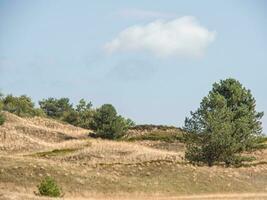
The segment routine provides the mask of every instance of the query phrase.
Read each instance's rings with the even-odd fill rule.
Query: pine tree
[[[262,128],[260,119],[262,118],[264,112],[256,112],[256,102],[251,93],[251,91],[242,86],[239,81],[229,78],[231,79],[222,80],[218,83],[214,83],[212,89],[207,96],[203,98],[199,108],[195,112],[191,112],[191,117],[185,119],[185,124],[184,128],[186,132],[185,135],[187,149],[185,156],[190,162],[201,162],[206,163],[210,166],[217,162],[223,162],[227,165],[234,164],[239,164],[246,158],[241,156],[241,153],[245,151],[253,150],[261,146],[258,142],[260,137],[262,136]]]

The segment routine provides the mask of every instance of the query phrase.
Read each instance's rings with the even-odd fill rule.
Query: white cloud
[[[109,42],[104,46],[105,50],[109,53],[129,51],[146,51],[160,57],[177,56],[191,56],[198,57],[203,55],[208,45],[214,41],[216,35],[216,31],[210,31],[206,28],[198,24],[197,20],[191,16],[186,16],[169,21],[159,20],[149,23],[145,25],[138,25],[132,26],[120,32],[116,38]]]
[[[154,18],[172,18],[176,16],[176,15],[172,13],[168,13],[164,12],[154,11],[138,9],[126,9],[119,12],[118,13],[120,16],[125,17],[129,17],[141,19]]]

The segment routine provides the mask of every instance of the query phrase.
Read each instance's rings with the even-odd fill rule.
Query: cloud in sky
[[[123,10],[118,12],[118,16],[119,15],[123,17],[127,17],[140,19],[157,18],[172,18],[177,16],[173,13],[169,13],[156,11],[145,10],[139,9],[125,9]]]
[[[128,51],[144,51],[149,52],[155,55],[160,57],[179,56],[183,56],[198,57],[203,55],[206,49],[215,39],[216,35],[216,31],[210,31],[206,28],[200,25],[197,21],[195,17],[191,16],[185,16],[177,19],[167,21],[161,20],[157,20],[147,24],[143,25],[139,25],[131,26],[120,32],[116,38],[105,44],[104,49],[109,53],[121,52]]]

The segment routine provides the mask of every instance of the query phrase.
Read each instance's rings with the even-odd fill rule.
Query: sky
[[[132,1],[112,0],[98,1],[76,0],[33,0],[29,1],[9,0],[0,0],[0,91],[5,94],[11,93],[17,95],[28,94],[38,105],[38,100],[49,97],[69,97],[72,103],[76,104],[81,98],[91,101],[96,108],[105,103],[111,103],[116,107],[119,114],[131,118],[138,124],[161,124],[182,126],[185,118],[190,112],[197,109],[202,98],[207,95],[214,82],[230,77],[238,79],[245,87],[251,90],[257,102],[257,111],[267,111],[267,2],[263,0],[223,0],[219,1],[207,0],[200,1],[184,0],[136,0]],[[265,132],[267,128],[267,115],[262,120]]]

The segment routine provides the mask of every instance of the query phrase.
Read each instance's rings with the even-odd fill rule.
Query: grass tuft
[[[60,156],[65,155],[69,153],[75,152],[76,151],[80,149],[77,148],[67,148],[63,149],[55,149],[51,151],[40,152],[32,154],[31,155],[31,156],[38,157],[45,157]]]

